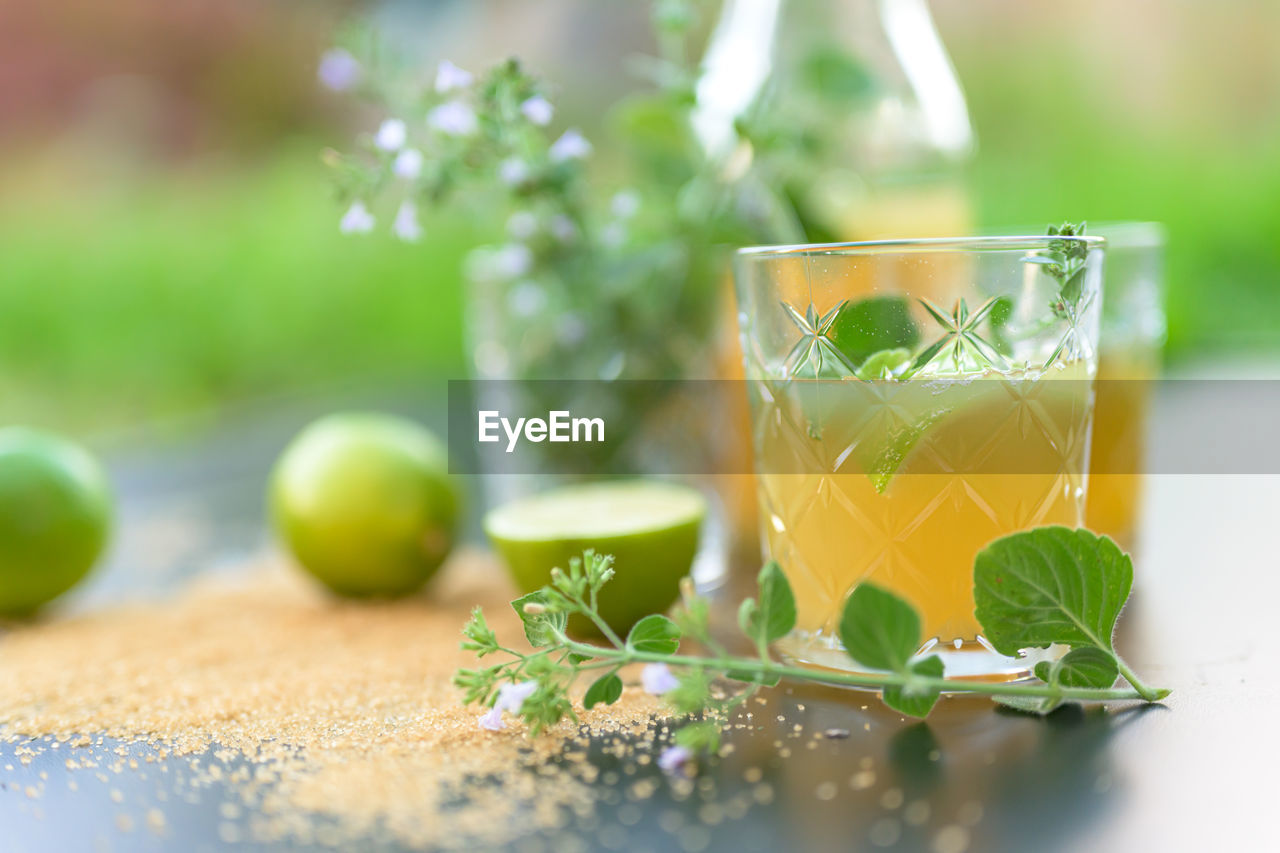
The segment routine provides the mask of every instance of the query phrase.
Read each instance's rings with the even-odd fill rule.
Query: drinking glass
[[[762,546],[782,567],[796,595],[797,626],[778,647],[794,663],[860,670],[839,645],[838,626],[844,603],[855,586],[870,581],[910,601],[921,617],[926,651],[942,654],[949,676],[1002,678],[1023,677],[1037,656],[1008,659],[986,644],[974,615],[972,572],[975,556],[988,542],[1016,531],[1054,523],[1076,527],[1084,522],[1104,243],[1100,238],[1040,236],[912,240],[752,248],[739,251],[735,271],[741,337],[750,400]]]
[[[1144,481],[1143,469],[1151,395],[1160,372],[1165,330],[1162,281],[1165,238],[1163,227],[1155,223],[1125,222],[1091,226],[1107,243],[1106,297],[1102,307],[1097,387],[1086,521],[1088,528],[1110,536],[1132,554],[1138,545]]]

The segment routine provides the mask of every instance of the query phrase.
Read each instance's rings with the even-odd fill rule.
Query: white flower
[[[655,695],[661,695],[677,687],[680,683],[670,671],[667,665],[663,663],[651,663],[644,667],[641,674],[642,685],[646,692]]]
[[[583,320],[575,314],[565,314],[561,319],[558,330],[559,341],[568,346],[575,346],[581,343],[586,337],[587,327]]]
[[[684,746],[671,746],[662,752],[657,761],[658,767],[663,771],[670,774],[683,773],[693,758],[693,752]]]
[[[556,239],[563,243],[568,243],[573,241],[577,237],[578,229],[572,220],[568,217],[562,214],[558,214],[551,219],[549,227],[551,232]]]
[[[478,123],[476,115],[472,107],[462,101],[452,100],[439,105],[430,111],[427,120],[429,126],[445,134],[459,136],[472,135],[478,129]]]
[[[400,151],[393,162],[392,169],[394,174],[401,178],[408,180],[414,180],[420,175],[424,159],[421,151],[413,148],[406,148]]]
[[[611,211],[616,218],[623,219],[629,219],[639,211],[640,199],[636,192],[628,190],[616,193],[611,200]]]
[[[416,242],[421,238],[423,231],[418,218],[416,206],[412,200],[404,200],[397,211],[392,227],[393,235],[406,242]]]
[[[573,159],[581,159],[590,155],[593,147],[583,135],[575,129],[569,129],[558,139],[552,145],[549,150],[549,157],[554,162],[562,162]]]
[[[538,218],[530,211],[515,211],[508,219],[506,226],[507,233],[516,240],[528,240],[536,234],[538,229]]]
[[[383,121],[375,136],[375,146],[385,151],[396,151],[402,148],[406,142],[407,134],[406,124],[403,120],[391,118]]]
[[[515,315],[527,317],[537,314],[545,305],[547,301],[543,288],[533,281],[524,280],[513,287],[508,300]]]
[[[533,255],[529,247],[519,243],[513,243],[502,246],[494,252],[491,259],[493,272],[496,277],[509,280],[519,278],[527,274],[532,267]]]
[[[480,728],[492,731],[499,731],[505,729],[506,725],[502,717],[502,710],[495,706],[478,718],[478,724]]]
[[[344,92],[354,88],[362,77],[362,70],[360,64],[350,52],[341,48],[334,48],[325,52],[322,56],[317,69],[317,76],[322,85],[333,91]]]
[[[518,683],[509,683],[501,685],[499,689],[499,695],[495,703],[494,708],[501,711],[505,711],[514,714],[519,714],[525,700],[537,690],[537,681],[529,680]]]
[[[537,126],[546,126],[552,120],[554,113],[554,108],[548,100],[540,95],[536,95],[527,99],[521,104],[520,109],[525,118]]]
[[[435,91],[439,93],[445,93],[470,86],[474,80],[474,75],[470,72],[457,66],[448,60],[443,60],[438,67],[434,84]]]
[[[627,233],[625,226],[619,222],[611,222],[604,226],[600,233],[602,244],[610,248],[616,248],[622,245],[625,241]]]
[[[374,228],[375,219],[363,202],[358,200],[353,202],[340,221],[340,231],[345,234],[368,233]]]
[[[498,173],[500,180],[507,186],[517,186],[528,180],[530,173],[528,165],[521,159],[513,157],[504,160],[499,164]]]

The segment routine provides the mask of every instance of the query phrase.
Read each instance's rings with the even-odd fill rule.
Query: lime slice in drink
[[[706,513],[706,500],[694,489],[664,482],[633,480],[566,487],[512,502],[488,512],[484,520],[485,531],[506,563],[521,593],[529,593],[549,583],[553,567],[568,568],[569,560],[589,548],[615,557],[615,574],[599,594],[599,612],[611,628],[621,634],[646,615],[665,611],[677,600],[679,580],[689,573],[697,550],[701,523]],[[585,620],[570,622],[575,633],[591,632]]]

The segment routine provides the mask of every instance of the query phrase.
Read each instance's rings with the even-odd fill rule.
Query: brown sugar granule
[[[593,805],[595,767],[584,761],[587,738],[568,720],[543,737],[529,739],[516,719],[502,732],[483,731],[476,724],[480,708],[464,708],[450,678],[458,666],[474,666],[474,656],[459,649],[460,630],[474,604],[483,605],[491,626],[510,644],[523,635],[507,601],[514,595],[500,569],[482,552],[460,552],[423,595],[395,602],[369,603],[336,600],[287,567],[268,559],[240,574],[196,580],[177,600],[135,605],[17,629],[0,638],[0,739],[39,738],[81,747],[106,737],[152,745],[144,765],[176,773],[192,790],[227,783],[248,811],[244,825],[222,824],[226,831],[265,841],[284,839],[343,847],[356,839],[384,837],[406,845],[460,847],[504,841],[529,830],[554,831]],[[660,701],[630,686],[619,703],[580,714],[591,732],[637,735],[640,743],[624,748],[632,758],[654,749],[652,719],[662,713]],[[165,827],[162,812],[147,813],[146,824],[154,830]],[[117,772],[136,772],[137,761],[120,759]],[[94,766],[75,753],[78,767]]]

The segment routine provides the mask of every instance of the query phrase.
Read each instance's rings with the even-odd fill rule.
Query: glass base
[[[926,643],[917,653],[920,658],[935,654],[943,660],[945,677],[968,680],[994,682],[1011,682],[1030,678],[1037,662],[1055,660],[1067,651],[1066,647],[1057,646],[1030,650],[1015,658],[1000,654],[980,636],[975,640],[943,644],[936,640]],[[794,632],[774,644],[787,663],[813,669],[868,674],[880,671],[862,667],[848,655],[841,644],[833,638]]]

